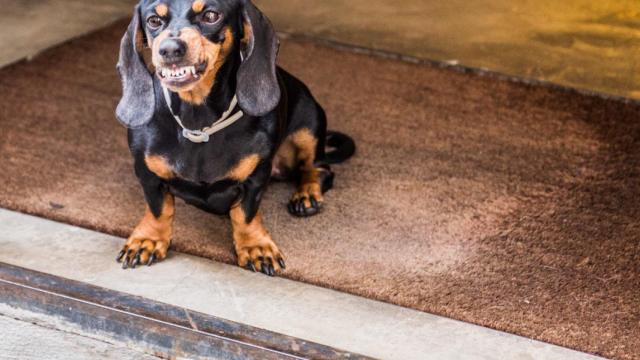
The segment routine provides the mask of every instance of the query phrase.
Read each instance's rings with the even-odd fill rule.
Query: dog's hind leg
[[[297,188],[292,196],[288,205],[289,212],[295,216],[305,217],[318,213],[323,203],[323,193],[331,187],[333,179],[333,174],[330,170],[325,155],[325,149],[327,137],[327,122],[325,112],[313,97],[309,90],[302,82],[280,68],[281,79],[287,90],[286,104],[288,112],[288,120],[287,135],[277,151],[273,164],[272,176],[279,179],[288,178],[294,178],[297,182]]]
[[[320,166],[316,163],[318,156],[319,141],[318,137],[306,128],[302,128],[289,136],[283,145],[292,147],[293,151],[290,155],[294,173],[297,177],[297,188],[292,196],[288,205],[289,212],[293,215],[303,217],[314,215],[319,211],[324,201],[323,194],[331,185],[333,175],[328,166],[324,167]],[[322,145],[324,147],[324,138]]]

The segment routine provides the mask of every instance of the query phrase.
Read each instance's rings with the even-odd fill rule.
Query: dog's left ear
[[[139,6],[135,6],[133,17],[125,34],[121,40],[119,59],[117,66],[121,78],[123,91],[122,97],[116,109],[116,116],[121,123],[129,128],[134,128],[142,126],[146,124],[151,120],[154,113],[155,99],[153,79],[140,53],[144,43],[143,32],[140,22]]]
[[[238,103],[244,112],[252,116],[262,116],[275,108],[279,103],[281,94],[276,75],[276,60],[279,44],[274,28],[268,19],[254,6],[250,0],[245,0],[242,9],[246,42],[246,49],[243,60],[237,74],[237,89]]]

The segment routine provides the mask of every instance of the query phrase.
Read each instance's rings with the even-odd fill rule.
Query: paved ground
[[[640,56],[640,10],[636,0],[569,0],[565,1],[489,0],[465,1],[405,0],[400,3],[390,0],[255,0],[274,22],[278,30],[302,34],[429,59],[454,62],[473,67],[485,68],[512,75],[547,80],[566,85],[640,99],[640,74],[638,63]],[[135,0],[107,0],[96,2],[77,0],[0,0],[0,22],[2,28],[12,30],[0,32],[0,44],[7,44],[0,53],[0,66],[32,54],[69,38],[103,26],[119,17],[129,15]]]
[[[3,48],[0,52],[0,66],[31,56],[48,47],[85,33],[102,27],[131,12],[133,0],[111,0],[97,1],[75,0],[0,0],[0,44]]]
[[[196,257],[175,253],[166,261],[150,267],[143,267],[133,270],[122,270],[112,257],[125,240],[103,234],[39,218],[0,209],[0,223],[3,231],[0,235],[0,261],[11,264],[179,306],[234,321],[377,358],[388,359],[515,359],[595,359],[595,357],[556,346],[425,313],[280,278],[272,278],[231,266]],[[11,327],[0,326],[0,338],[12,332]]]
[[[640,98],[640,10],[637,0],[540,0],[536,1],[520,0],[449,0],[405,0],[401,2],[386,0],[256,0],[281,31],[306,34],[322,38],[436,60],[457,62],[467,66],[485,68],[508,74],[531,78],[543,79],[566,85],[619,95]]]

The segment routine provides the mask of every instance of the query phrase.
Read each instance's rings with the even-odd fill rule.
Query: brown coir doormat
[[[331,128],[351,134],[360,146],[356,158],[336,167],[336,188],[327,194],[327,207],[321,215],[304,220],[288,216],[285,206],[292,189],[287,183],[273,183],[262,206],[267,224],[287,258],[285,277],[478,324],[593,353],[624,359],[640,358],[640,106],[437,68],[360,55],[300,40],[283,40],[280,63],[307,83],[327,111]],[[142,194],[133,173],[125,132],[112,115],[121,90],[115,68],[119,40],[127,24],[123,22],[48,51],[31,62],[18,63],[0,71],[0,206],[111,233],[125,237],[144,212]],[[178,202],[173,249],[234,264],[229,222]]]

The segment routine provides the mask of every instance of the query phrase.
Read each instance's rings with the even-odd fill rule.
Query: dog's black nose
[[[180,61],[185,56],[186,52],[186,46],[185,42],[179,39],[173,38],[167,38],[161,42],[159,49],[159,53],[163,58],[167,62],[171,63]]]

